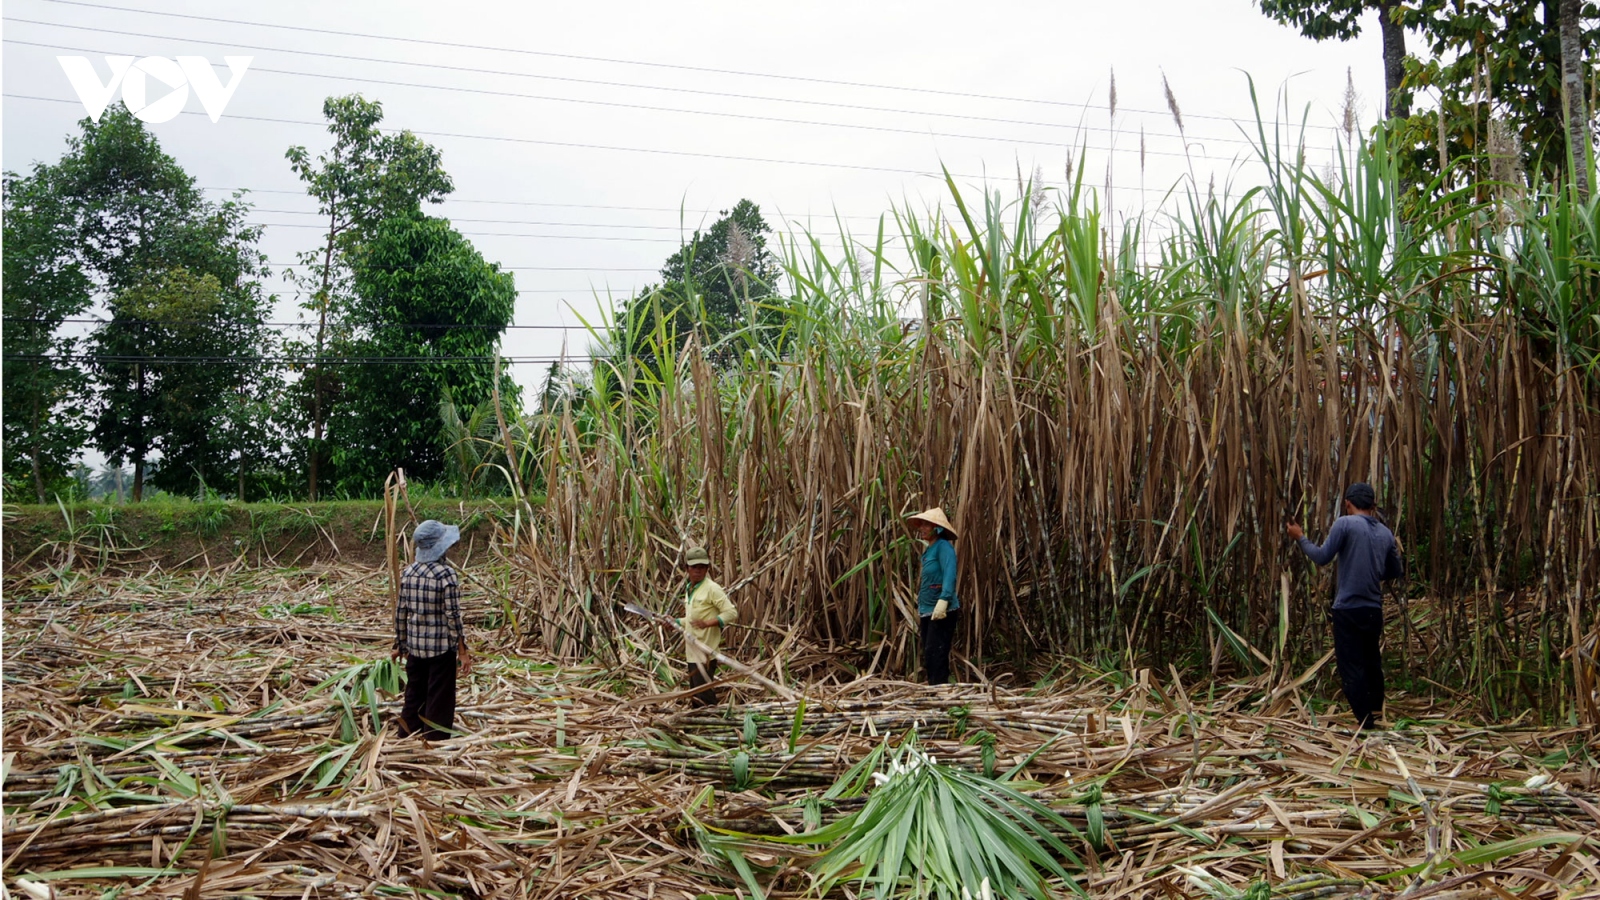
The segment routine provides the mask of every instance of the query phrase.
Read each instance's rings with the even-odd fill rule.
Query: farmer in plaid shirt
[[[460,589],[456,574],[445,560],[446,552],[460,539],[459,527],[430,520],[421,523],[412,535],[417,560],[402,571],[395,617],[394,659],[405,659],[407,674],[406,691],[399,726],[402,735],[421,733],[424,738],[439,739],[448,737],[453,727],[457,669],[470,674],[472,662],[464,637],[459,606]]]

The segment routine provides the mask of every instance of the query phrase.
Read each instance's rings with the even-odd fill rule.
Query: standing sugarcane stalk
[[[400,569],[398,553],[398,536],[396,532],[396,496],[404,490],[405,482],[403,469],[397,469],[386,478],[384,489],[384,509],[386,532],[386,562],[391,577],[390,586],[391,602],[398,603],[399,599]]]

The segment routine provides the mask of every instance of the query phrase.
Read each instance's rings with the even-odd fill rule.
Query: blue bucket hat
[[[418,525],[413,534],[412,541],[416,551],[417,562],[432,562],[441,558],[449,548],[460,540],[460,532],[458,526],[444,524],[436,520],[427,520]]]

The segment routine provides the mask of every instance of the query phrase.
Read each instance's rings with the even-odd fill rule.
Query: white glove
[[[947,600],[941,599],[937,603],[931,615],[931,620],[942,620],[946,618],[949,604]]]

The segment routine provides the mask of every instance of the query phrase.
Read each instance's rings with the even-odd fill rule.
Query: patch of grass
[[[320,547],[324,555],[336,547],[340,556],[369,564],[381,562],[384,536],[381,525],[383,506],[380,500],[342,500],[314,503],[259,502],[242,504],[211,493],[200,499],[161,495],[138,504],[89,501],[5,506],[4,560],[8,567],[24,563],[99,567],[123,557],[152,558],[176,565],[199,555],[213,562],[246,554],[269,556],[288,564],[309,547]],[[509,524],[515,514],[495,500],[463,500],[429,496],[413,497],[412,505],[418,520],[433,518],[460,525],[464,536],[479,535],[480,545],[496,525]],[[402,509],[401,521],[409,524],[410,512]]]

